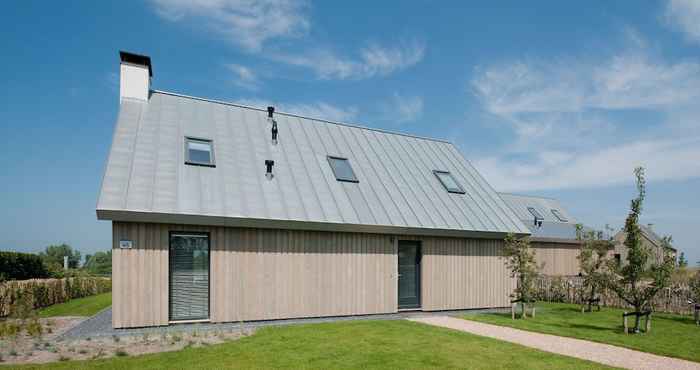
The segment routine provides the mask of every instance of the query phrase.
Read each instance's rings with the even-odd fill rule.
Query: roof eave
[[[163,213],[140,211],[131,211],[107,209],[96,209],[98,220],[108,220],[112,221],[178,224],[229,227],[237,227],[300,230],[313,231],[347,232],[424,236],[435,236],[486,239],[503,239],[507,233],[503,232],[450,229],[420,228],[383,225],[376,225],[341,223],[315,222],[294,220],[266,219],[209,215]],[[518,237],[529,236],[525,233],[513,233]]]

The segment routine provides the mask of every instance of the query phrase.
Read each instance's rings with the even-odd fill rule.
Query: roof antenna
[[[273,167],[274,165],[274,161],[272,160],[265,160],[266,169],[266,173],[265,175],[268,180],[273,180],[271,179],[275,176],[274,175],[272,172]]]
[[[268,115],[268,121],[271,121],[272,125],[271,130],[272,139],[272,143],[273,145],[277,145],[278,141],[278,128],[276,120],[274,120],[273,116],[274,112],[274,108],[273,106],[269,106],[267,107]]]

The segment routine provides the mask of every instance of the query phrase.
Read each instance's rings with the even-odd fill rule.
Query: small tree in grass
[[[680,254],[678,260],[678,267],[680,268],[684,268],[688,266],[688,262],[685,256],[684,252],[680,252]]]
[[[526,305],[534,303],[536,293],[535,284],[536,280],[539,275],[539,270],[535,260],[535,256],[534,252],[530,247],[529,239],[525,238],[517,238],[512,234],[508,234],[505,239],[504,255],[506,265],[511,272],[510,276],[517,279],[517,285],[511,296],[513,304],[521,303],[522,312],[522,318],[526,318]]]
[[[609,263],[606,257],[609,251],[613,246],[612,239],[603,237],[603,232],[599,231],[584,231],[582,225],[576,225],[577,239],[582,241],[582,248],[578,257],[582,280],[581,292],[582,306],[582,312],[591,311],[594,304],[600,309],[600,299],[598,295],[600,291],[605,286],[606,268]]]
[[[647,320],[647,329],[650,328],[649,316],[652,309],[650,302],[658,292],[668,286],[675,263],[674,258],[668,253],[664,255],[662,261],[652,263],[650,259],[652,252],[642,244],[642,234],[638,223],[646,193],[646,187],[643,167],[637,167],[635,172],[638,196],[631,201],[631,209],[625,223],[626,238],[624,244],[628,248],[627,264],[621,267],[609,262],[608,267],[612,272],[606,280],[608,287],[613,291],[625,302],[633,307],[635,311],[629,314],[635,316],[635,325],[632,332],[639,333],[640,316],[645,316]]]
[[[694,315],[694,319],[697,325],[700,325],[700,272],[698,272],[690,279],[689,283],[690,303],[693,307]]]

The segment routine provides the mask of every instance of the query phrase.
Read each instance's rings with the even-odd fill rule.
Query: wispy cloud
[[[394,46],[386,47],[375,43],[361,49],[356,57],[342,56],[329,49],[317,49],[301,53],[278,53],[271,55],[274,60],[291,65],[310,69],[321,79],[363,79],[378,76],[385,76],[412,66],[418,63],[423,59],[425,51],[425,42],[414,40]]]
[[[246,89],[253,90],[257,90],[259,86],[259,81],[255,73],[249,68],[245,66],[237,64],[226,64],[225,66],[229,71],[233,73],[234,77],[233,82],[238,86]]]
[[[516,140],[496,154],[479,158],[475,163],[499,189],[523,191],[559,188],[605,186],[629,180],[631,168],[637,165],[647,165],[650,179],[681,179],[700,176],[700,165],[695,163],[700,155],[700,121],[686,118],[700,112],[695,103],[700,99],[700,61],[669,62],[653,55],[638,39],[631,47],[616,55],[585,61],[580,58],[567,57],[557,61],[545,60],[516,61],[483,67],[477,70],[471,87],[485,111],[510,128]],[[684,117],[679,120],[668,118],[674,116]],[[636,122],[642,117],[647,124]]]
[[[228,41],[254,52],[260,50],[268,40],[297,37],[307,34],[310,24],[306,13],[307,5],[305,1],[294,0],[151,0],[155,7],[157,14],[168,21],[178,21],[188,18],[196,18],[206,24],[215,32],[222,36]]]
[[[275,102],[262,99],[237,99],[238,103],[254,107],[260,107],[275,106],[279,111],[298,115],[311,118],[340,122],[348,122],[353,120],[357,117],[358,111],[355,107],[340,107],[324,102],[302,103]]]
[[[668,0],[665,11],[665,21],[673,28],[683,32],[689,41],[700,43],[700,1],[694,0]]]
[[[423,115],[423,98],[420,96],[405,96],[398,93],[394,93],[387,103],[383,104],[382,109],[387,120],[399,124],[416,121]]]

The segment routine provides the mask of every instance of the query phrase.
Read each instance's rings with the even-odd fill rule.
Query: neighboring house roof
[[[531,231],[531,236],[532,240],[571,242],[577,242],[576,226],[577,222],[575,218],[564,208],[558,200],[550,198],[502,193],[498,193],[501,197],[517,216]],[[531,213],[530,208],[534,209],[538,216],[541,223],[535,224],[535,216]],[[566,222],[558,218],[552,210],[558,213]]]
[[[646,225],[640,225],[640,229],[644,237],[652,243],[655,247],[659,248],[663,246],[662,239],[659,235],[654,232],[652,228]],[[624,243],[627,234],[624,230],[619,231],[615,236],[615,240],[620,244]],[[668,246],[667,248],[673,251],[678,251],[674,247]]]
[[[352,231],[488,237],[507,233],[528,234],[529,230],[468,161],[448,142],[280,113],[273,114],[280,130],[278,145],[271,145],[271,129],[266,110],[153,90],[148,101],[122,99],[112,144],[97,207],[98,218],[127,221],[167,222],[252,227],[267,227],[338,231]],[[184,137],[195,137],[213,140],[215,168],[185,165]],[[348,157],[359,183],[337,181],[326,156]],[[450,171],[466,194],[449,193],[434,174],[434,170]],[[265,160],[274,160],[272,181],[265,178]]]

